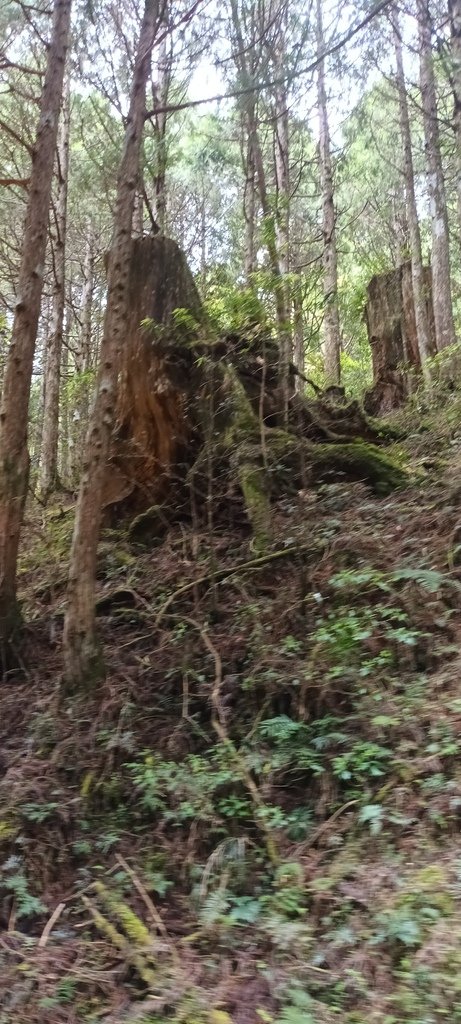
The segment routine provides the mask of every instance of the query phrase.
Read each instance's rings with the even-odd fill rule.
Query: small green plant
[[[401,952],[401,947],[420,947],[422,940],[421,924],[416,915],[408,908],[394,907],[381,912],[376,918],[376,931],[371,940],[371,944],[387,944],[397,953]]]
[[[399,648],[403,646],[415,646],[422,634],[409,624],[407,613],[399,608],[379,603],[371,607],[352,608],[348,606],[341,606],[330,612],[319,622],[313,637],[316,648],[321,650],[325,659],[329,663],[328,677],[333,680],[337,678],[365,678],[398,662]],[[376,654],[371,650],[380,644]]]
[[[382,829],[384,817],[384,808],[379,804],[365,804],[361,809],[359,815],[359,823],[368,824],[371,835],[378,835]]]
[[[198,320],[190,310],[186,308],[178,307],[172,311],[172,318],[175,331],[181,336],[193,340],[200,328]],[[145,317],[139,325],[147,331],[158,341],[171,335],[171,326],[167,327],[163,324],[156,321],[150,317]]]
[[[59,803],[51,801],[50,802],[38,803],[33,803],[33,802],[21,804],[20,808],[23,818],[31,822],[40,824],[52,817],[59,806]]]
[[[12,855],[2,866],[2,875],[0,886],[14,897],[15,912],[17,918],[30,917],[36,916],[46,912],[47,908],[43,902],[30,891],[30,883],[22,867],[20,858]]]
[[[142,761],[132,763],[127,766],[140,796],[142,804],[146,810],[159,814],[165,820],[177,825],[185,824],[197,819],[208,820],[218,828],[220,818],[238,818],[247,819],[251,813],[250,802],[242,791],[241,781],[237,775],[231,754],[224,744],[220,744],[209,751],[208,756],[190,755],[182,762],[164,761],[147,751]],[[233,792],[224,792],[224,788]]]
[[[342,780],[352,784],[360,790],[363,784],[382,776],[385,772],[390,760],[393,756],[392,751],[373,742],[363,741],[358,741],[347,751],[333,759],[333,772]]]
[[[252,332],[256,335],[267,329],[267,314],[263,303],[259,297],[257,287],[242,289],[226,283],[212,286],[205,305],[211,323],[218,332],[231,332],[240,333],[251,340]]]
[[[286,996],[289,1000],[275,1020],[274,1024],[316,1024],[315,1007],[315,1003],[313,999],[309,994],[298,987],[292,987],[287,990]]]
[[[54,995],[43,997],[38,1004],[40,1008],[47,1009],[52,1009],[56,1007],[68,1005],[74,1000],[76,991],[77,983],[75,979],[70,977],[64,977],[57,983]]]
[[[301,642],[291,635],[286,635],[283,639],[280,645],[280,648],[283,653],[287,655],[294,655],[300,652],[303,646]]]

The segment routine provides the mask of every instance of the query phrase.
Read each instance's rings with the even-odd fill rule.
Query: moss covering
[[[271,538],[271,524],[268,474],[263,464],[259,424],[248,398],[234,368],[230,366],[226,369],[225,382],[229,406],[229,420],[224,439],[224,448],[228,452],[231,463],[235,465],[248,519],[253,531],[255,548],[259,553],[266,550]]]
[[[314,443],[306,439],[295,436],[280,429],[270,429],[266,435],[266,444],[268,465],[273,475],[288,470],[296,476],[302,461],[305,472],[315,478],[328,474],[340,473],[352,478],[366,480],[377,494],[386,495],[395,489],[409,484],[408,471],[376,446],[360,441],[355,441],[344,443]]]
[[[266,550],[271,538],[270,513],[270,504],[266,489],[267,485],[267,475],[264,469],[251,462],[243,461],[238,470],[239,481],[243,496],[247,515],[253,530],[255,551],[262,552]]]
[[[343,472],[358,479],[366,480],[377,494],[385,495],[398,488],[409,485],[409,477],[407,471],[376,447],[370,444],[357,441],[352,443],[342,444],[323,444],[309,445],[309,458],[315,474],[319,473],[336,471]]]

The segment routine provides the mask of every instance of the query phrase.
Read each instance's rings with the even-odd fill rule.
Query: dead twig
[[[241,572],[256,570],[274,561],[300,552],[323,553],[326,545],[319,546],[291,544],[284,548],[229,568],[211,571],[176,590],[167,600],[160,609],[154,621],[155,629],[159,626],[167,611],[176,600],[202,583],[209,582],[221,582]]]
[[[358,803],[358,799],[352,799],[336,810],[333,815],[321,824],[309,838],[306,842],[302,843],[299,850],[305,851],[315,844],[317,841],[334,821],[339,817],[347,810]]]
[[[56,907],[44,928],[39,940],[38,945],[39,948],[44,948],[47,944],[50,935],[56,923],[64,910],[66,906],[66,902],[61,902]]]

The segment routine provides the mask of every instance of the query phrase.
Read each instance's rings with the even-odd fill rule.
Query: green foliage
[[[443,392],[444,387],[452,387],[453,379],[458,376],[461,362],[461,344],[459,343],[452,346],[448,346],[429,360],[429,368],[432,384],[433,396],[433,400],[441,396],[436,393]]]
[[[413,647],[422,635],[421,631],[411,627],[407,613],[401,609],[378,603],[371,607],[352,608],[348,605],[339,606],[320,620],[314,634],[314,640],[322,649],[329,665],[328,674],[330,679],[344,677],[365,678],[398,662],[399,645]],[[379,648],[376,654],[371,654],[367,642],[372,641],[379,643]]]
[[[255,287],[238,288],[232,283],[216,283],[209,287],[205,306],[212,328],[218,333],[237,333],[249,338],[254,334],[262,333],[267,327],[267,313]]]
[[[68,1005],[74,1001],[76,993],[77,983],[75,979],[71,977],[64,977],[58,981],[56,986],[54,995],[41,998],[38,1003],[39,1007],[45,1009],[52,1009],[56,1007]]]
[[[345,738],[345,734],[334,728],[341,720],[328,716],[312,725],[292,720],[287,716],[278,716],[261,722],[258,731],[259,735],[268,744],[268,762],[265,770],[290,769],[290,772],[299,773],[309,772],[315,776],[325,773],[324,752],[340,740]]]
[[[387,573],[368,566],[358,569],[344,569],[330,578],[330,584],[334,589],[350,591],[352,589],[357,590],[364,588],[369,591],[377,589],[389,594],[394,592],[397,584],[408,582],[414,582],[432,594],[439,592],[443,586],[454,586],[457,590],[461,586],[456,580],[452,580],[449,576],[437,570],[408,567],[403,567]]]
[[[422,939],[421,921],[408,908],[390,908],[377,915],[376,922],[376,932],[371,940],[372,944],[386,944],[399,952],[401,946],[414,947],[420,946]]]
[[[222,827],[222,818],[248,820],[252,813],[252,807],[247,797],[239,792],[229,793],[224,790],[234,787],[241,790],[241,781],[236,775],[234,759],[225,745],[221,744],[209,750],[208,756],[190,755],[182,762],[163,761],[147,751],[142,761],[132,763],[127,766],[141,799],[141,804],[147,811],[161,814],[165,821],[178,825],[187,824],[197,819],[208,820],[215,830]]]
[[[275,1024],[316,1024],[315,1005],[314,1001],[310,995],[298,987],[293,987],[286,993],[290,1000],[284,1007],[276,1018]]]
[[[260,723],[259,733],[269,746],[266,755],[265,772],[277,772],[297,777],[305,773],[318,777],[330,771],[334,777],[346,784],[349,795],[361,797],[364,787],[385,775],[394,756],[393,750],[371,741],[357,740],[343,729],[337,728],[341,720],[329,715],[310,724],[294,721],[283,715]],[[371,809],[361,820],[368,823],[374,815]],[[295,828],[299,817],[293,815],[290,822],[284,822]],[[308,815],[306,825],[310,826]],[[304,810],[299,807],[298,814]],[[375,821],[379,815],[376,811]]]
[[[22,867],[21,861],[17,856],[12,856],[2,865],[0,883],[0,888],[14,897],[14,909],[18,919],[33,917],[44,913],[48,910],[43,902],[31,892],[29,879]]]
[[[178,307],[172,311],[172,324],[165,324],[156,322],[153,318],[147,317],[142,320],[140,326],[152,336],[155,341],[159,341],[171,338],[172,332],[179,342],[182,340],[191,344],[196,340],[201,325],[195,315],[187,308]]]
[[[86,401],[93,390],[96,376],[94,367],[83,371],[77,371],[68,375],[62,387],[61,396],[63,403],[67,402],[72,409],[77,409],[82,401]]]
[[[358,741],[352,745],[351,749],[333,759],[333,771],[340,779],[349,783],[360,793],[364,784],[376,778],[383,776],[392,756],[392,751],[375,743],[367,741]]]
[[[366,804],[361,808],[358,821],[363,824],[368,824],[372,835],[378,835],[382,828],[383,824],[384,812],[383,807],[379,804]]]
[[[347,394],[361,399],[365,390],[371,385],[372,381],[370,353],[368,343],[360,333],[360,342],[355,348],[357,355],[351,355],[346,352],[341,352],[341,380]]]
[[[27,820],[34,823],[41,824],[54,815],[59,806],[59,803],[51,801],[44,803],[23,803],[20,808],[22,816]]]

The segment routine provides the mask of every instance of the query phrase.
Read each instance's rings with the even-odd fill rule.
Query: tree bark
[[[165,234],[166,230],[167,197],[166,188],[167,160],[167,144],[166,140],[167,112],[163,110],[155,114],[154,121],[154,129],[156,145],[154,190],[155,194],[155,216],[161,234]],[[164,108],[167,104],[172,71],[172,56],[168,49],[169,45],[171,49],[171,40],[168,34],[168,4],[166,0],[163,7],[161,30],[164,34],[159,46],[158,61],[158,77],[154,89],[154,106]]]
[[[289,334],[289,360],[292,355],[292,328],[290,315],[291,305],[291,288],[289,284],[290,262],[290,181],[289,146],[288,99],[286,83],[282,82],[285,66],[286,43],[284,27],[280,26],[273,61],[275,77],[280,82],[274,88],[275,123],[274,128],[274,162],[276,193],[276,239],[281,273],[283,277],[285,307],[288,318],[286,329]]]
[[[450,76],[452,86],[454,107],[453,108],[453,126],[455,135],[457,176],[456,183],[459,228],[461,232],[461,0],[448,0],[448,6],[450,17],[451,41],[451,72]]]
[[[245,181],[243,203],[243,209],[245,225],[244,260],[246,285],[251,284],[251,279],[254,272],[256,263],[255,240],[256,210],[256,198],[255,163],[250,138],[248,137],[241,143],[244,151],[244,167]],[[245,124],[242,120],[242,130],[245,131]]]
[[[324,323],[324,355],[325,377],[327,385],[340,385],[340,360],[341,342],[338,297],[338,283],[336,229],[336,216],[335,212],[333,174],[325,79],[325,62],[323,58],[318,65],[317,82],[319,125],[319,150],[320,178],[322,197],[323,267]],[[325,49],[322,13],[322,0],[317,0],[317,52],[321,56]]]
[[[421,360],[418,339],[411,263],[406,263],[387,273],[375,276],[368,285],[365,318],[371,350],[373,371],[373,387],[365,394],[364,405],[366,412],[374,416],[389,412],[405,402],[411,389],[412,375],[419,374],[421,367]],[[431,268],[424,268],[423,284],[426,306],[426,316],[434,348],[434,332],[431,297]]]
[[[57,176],[58,182],[55,209],[55,231],[51,232],[54,276],[52,304],[51,326],[46,345],[45,372],[45,392],[39,477],[39,493],[42,501],[46,502],[51,494],[58,487],[58,474],[57,469],[58,455],[59,412],[61,358],[65,304],[65,255],[67,220],[67,204],[69,157],[70,108],[70,82],[68,78],[63,101],[61,125],[59,133],[57,157]]]
[[[198,428],[192,425],[195,405],[200,409],[202,381],[197,377],[191,345],[195,331],[187,327],[189,342],[182,351],[178,340],[183,336],[183,328],[175,326],[174,309],[187,309],[191,324],[204,324],[206,319],[194,279],[183,254],[175,242],[163,235],[157,234],[132,241],[128,295],[128,322],[125,331],[119,378],[114,428],[110,442],[108,464],[104,482],[102,504],[108,511],[112,508],[117,521],[124,511],[141,512],[165,497],[172,474],[179,474],[179,466]]]
[[[40,116],[33,153],[20,268],[11,343],[6,368],[0,416],[0,639],[4,666],[8,664],[15,645],[14,638],[19,622],[16,595],[16,574],[18,549],[29,476],[29,459],[27,442],[28,406],[42,292],[49,210],[66,57],[69,41],[71,0],[54,0],[52,30],[40,108]]]
[[[88,423],[91,384],[88,371],[97,359],[92,363],[93,333],[93,302],[95,282],[95,233],[92,225],[88,221],[83,273],[83,285],[81,295],[81,327],[78,347],[74,353],[75,368],[77,372],[77,395],[72,420],[72,439],[70,465],[70,476],[73,486],[78,486],[80,474],[82,457],[82,444],[84,440]]]
[[[435,353],[427,313],[427,305],[420,230],[417,209],[410,123],[403,61],[402,44],[398,22],[394,21],[394,40],[396,63],[396,80],[399,102],[400,129],[404,162],[404,176],[407,214],[411,251],[411,266],[417,339],[422,371],[426,381],[430,382],[427,359]],[[395,13],[395,19],[399,16]]]
[[[274,295],[279,336],[279,348],[280,352],[279,367],[280,385],[283,396],[284,416],[288,418],[289,390],[289,371],[291,356],[290,318],[286,303],[285,286],[276,239],[276,231],[273,212],[269,201],[263,155],[256,117],[256,95],[251,89],[253,82],[247,59],[248,46],[245,46],[241,27],[237,0],[231,0],[232,17],[237,46],[237,52],[234,58],[242,80],[243,87],[246,91],[243,102],[249,142],[254,157],[256,178],[261,209],[264,222],[264,236],[271,270],[274,281]]]
[[[304,337],[303,299],[302,290],[302,281],[300,272],[298,270],[297,277],[292,292],[293,318],[293,361],[296,368],[299,372],[295,380],[295,388],[298,393],[304,390],[304,383],[300,374],[304,375],[305,366]]]
[[[85,373],[90,365],[92,338],[92,328],[95,263],[95,241],[94,230],[89,222],[86,244],[83,274],[83,286],[81,298],[82,314],[82,321],[80,345],[77,367],[80,373]]]
[[[97,550],[101,518],[102,498],[110,439],[112,434],[117,397],[118,378],[127,326],[127,309],[132,241],[131,237],[136,187],[138,178],[145,112],[146,85],[150,73],[151,57],[158,16],[158,0],[146,0],[135,62],[123,151],[118,178],[113,241],[108,268],[108,294],[95,398],[88,428],[70,559],[67,609],[64,627],[64,661],[66,686],[72,690],[93,686],[105,673],[95,627],[95,583]]]
[[[432,225],[432,263],[434,318],[437,350],[439,351],[455,343],[455,335],[452,304],[448,221],[443,170],[441,153],[432,45],[432,26],[427,0],[417,0],[420,59],[420,85],[422,101],[431,221]]]
[[[61,353],[61,362],[60,377],[64,385],[61,402],[61,435],[59,469],[59,476],[64,485],[68,487],[70,480],[70,427],[68,383],[69,357],[68,341],[70,332],[71,319],[69,308],[66,323],[64,342]]]

